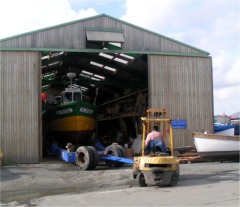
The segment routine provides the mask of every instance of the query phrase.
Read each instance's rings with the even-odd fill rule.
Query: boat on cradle
[[[235,129],[234,125],[229,125],[218,123],[214,123],[214,134],[224,135],[229,136],[234,136]]]
[[[82,143],[88,143],[89,140],[94,131],[96,126],[97,108],[94,104],[84,101],[82,91],[78,88],[73,88],[71,80],[71,85],[62,92],[60,97],[53,98],[56,102],[58,98],[60,103],[55,105],[50,106],[43,114],[44,125],[47,139],[51,138],[59,144],[60,143],[64,144],[69,143],[73,144],[78,145]],[[72,80],[74,73],[67,73],[68,77]]]
[[[198,133],[193,133],[195,147],[200,156],[200,157],[205,158],[209,160],[234,160],[239,161],[240,151],[240,137],[238,136],[227,136],[214,134]]]

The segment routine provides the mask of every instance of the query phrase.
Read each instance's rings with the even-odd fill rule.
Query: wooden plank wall
[[[123,50],[134,51],[168,52],[190,53],[195,54],[202,54],[202,52],[193,48],[169,39],[150,32],[135,26],[118,21],[108,17],[98,17],[100,18],[85,20],[87,21],[81,21],[58,27],[54,27],[49,29],[31,33],[11,39],[0,41],[0,46],[4,47],[31,48],[63,48],[78,49],[82,49],[86,48],[86,35],[85,28],[100,29],[111,29],[122,30],[123,32],[125,42],[123,43],[122,48]]]
[[[4,154],[3,163],[7,164],[22,163],[35,163],[39,162],[40,156],[40,135],[41,131],[40,114],[40,94],[39,90],[40,86],[40,56],[38,52],[0,52],[0,98],[0,136],[1,144],[0,149]]]
[[[175,139],[174,143],[176,147],[187,146],[193,146],[192,132],[202,132],[206,131],[209,133],[213,133],[213,90],[212,67],[212,62],[211,57],[204,58],[200,57],[182,57],[170,56],[148,55],[149,73],[149,95],[150,107],[155,108],[166,108],[171,119],[180,119],[187,120],[187,129],[174,129],[173,134]]]

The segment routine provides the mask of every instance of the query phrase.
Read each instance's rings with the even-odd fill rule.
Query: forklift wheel
[[[177,185],[179,178],[179,173],[175,171],[172,176],[171,179],[171,181],[169,185],[172,186],[173,186]]]
[[[138,183],[140,187],[146,187],[147,185],[145,181],[145,178],[143,173],[141,172],[138,173],[136,178]]]

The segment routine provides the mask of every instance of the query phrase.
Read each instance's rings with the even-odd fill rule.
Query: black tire
[[[139,186],[142,187],[146,187],[147,186],[144,175],[142,172],[139,172],[137,175],[136,179]]]
[[[89,156],[90,162],[88,170],[92,170],[94,165],[95,160],[95,156],[93,151],[88,147],[90,146],[85,146],[87,149],[89,153]]]
[[[82,146],[78,148],[76,152],[76,156],[75,158],[76,162],[76,166],[77,166],[82,170],[90,170],[92,168],[92,164],[94,159],[93,158],[93,154],[88,147],[84,146]]]
[[[109,145],[111,146],[108,146],[105,150],[104,154],[109,155],[115,156],[118,157],[122,157],[122,153],[121,149],[114,145]],[[114,161],[108,160],[105,161],[107,166],[110,167],[119,167],[123,165],[125,163],[121,162]]]
[[[126,155],[125,148],[124,147],[120,145],[116,145],[116,147],[118,147],[121,151],[121,157],[124,157],[125,159]]]
[[[171,180],[169,185],[172,186],[173,186],[177,185],[179,178],[179,173],[176,171],[174,171],[173,176],[172,174]]]
[[[99,156],[97,150],[92,146],[88,146],[88,147],[92,153],[93,155],[93,161],[91,169],[95,169],[98,164],[99,160]]]

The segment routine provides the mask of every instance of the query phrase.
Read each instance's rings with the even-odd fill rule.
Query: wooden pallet
[[[176,157],[177,159],[178,161],[179,159],[179,163],[191,163],[202,162],[206,162],[206,160],[205,160],[199,156],[198,152],[197,152],[195,147],[189,146],[184,146],[186,147],[182,147],[174,148],[174,151],[178,152],[180,154]]]
[[[205,160],[198,155],[199,156],[183,156],[179,157],[179,156],[176,157],[180,164],[189,163],[187,164],[199,162],[203,162],[207,161]]]

